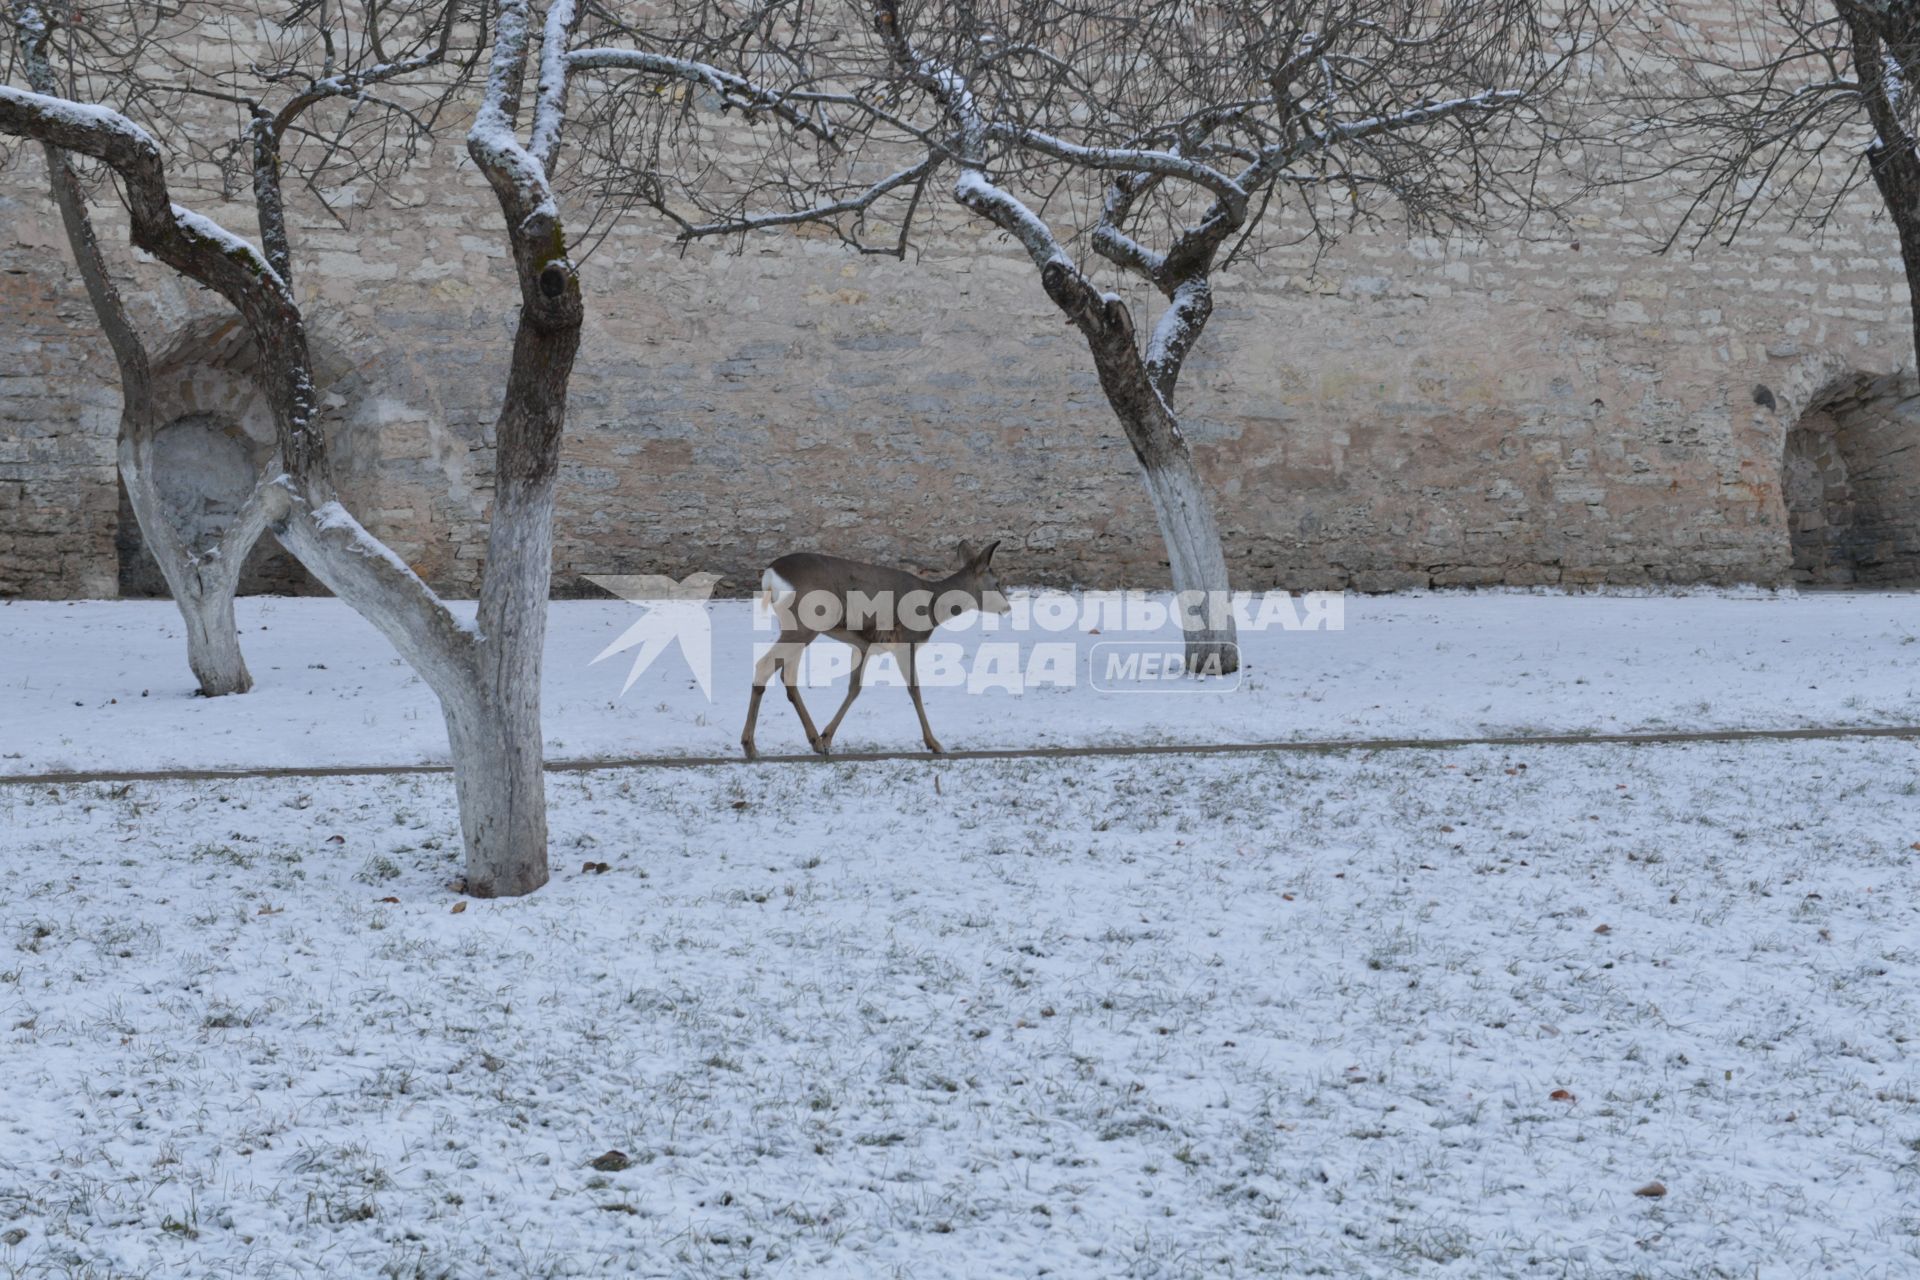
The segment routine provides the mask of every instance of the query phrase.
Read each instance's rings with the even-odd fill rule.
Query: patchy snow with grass
[[[1212,757],[733,766],[556,776],[550,783],[556,879],[529,899],[461,903],[451,783],[445,777],[3,787],[0,799],[0,1273],[41,1276],[1672,1276],[1908,1276],[1920,1271],[1920,827],[1913,742],[1859,740]]]
[[[1245,678],[1175,693],[1101,692],[1089,674],[1097,645],[1139,639],[1139,633],[942,631],[975,658],[982,643],[1078,645],[1077,684],[1013,693],[935,686],[924,695],[936,734],[949,749],[1066,745],[1890,724],[1920,723],[1920,595],[1886,593],[1782,595],[1749,591],[1662,596],[1572,596],[1503,592],[1347,598],[1342,631],[1244,631]],[[242,641],[257,688],[243,698],[197,699],[176,611],[169,602],[13,603],[0,607],[0,650],[17,657],[0,672],[0,772],[446,761],[445,727],[433,695],[370,625],[336,600],[251,598],[238,601]],[[557,602],[551,612],[543,703],[551,758],[735,754],[750,687],[755,642],[771,642],[743,600],[706,606],[706,636],[689,639],[712,654],[712,701],[702,694],[681,643],[665,647],[623,697],[635,650],[593,662],[643,614],[634,604],[613,600]],[[838,750],[919,749],[920,733],[904,689],[870,683],[837,735]],[[776,693],[761,710],[758,745],[767,754],[807,750],[795,715]],[[806,692],[816,723],[825,725],[845,689],[844,665],[837,686]],[[852,651],[825,639],[809,651],[824,661]]]

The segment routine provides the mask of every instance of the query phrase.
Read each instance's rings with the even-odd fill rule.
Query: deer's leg
[[[767,683],[777,671],[786,665],[789,657],[796,657],[805,646],[806,638],[799,633],[784,633],[756,663],[751,698],[740,742],[747,759],[756,759],[755,729],[758,714]],[[802,710],[803,724],[806,715]],[[811,726],[808,727],[811,742]]]
[[[817,748],[822,756],[829,753],[832,740],[838,728],[854,701],[861,691],[868,650],[866,644],[849,641],[856,653],[856,661],[850,679],[849,690],[841,706],[819,737]]]
[[[944,750],[933,734],[924,707],[917,675],[917,645],[909,644],[907,648],[907,665],[908,689],[922,729],[924,742],[930,752],[938,754]]]
[[[754,737],[754,730],[765,685],[758,682],[756,671],[756,682],[752,690],[748,711],[740,741],[745,757],[750,760],[757,758],[757,752]]]
[[[800,632],[784,632],[776,646],[782,655],[780,659],[781,677],[789,699],[797,713],[810,746],[817,751],[823,751],[819,734],[805,706],[798,689],[798,661],[801,653],[814,638],[816,633]]]

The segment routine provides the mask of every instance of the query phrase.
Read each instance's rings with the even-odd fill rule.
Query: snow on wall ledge
[[[1558,238],[1450,249],[1389,234],[1354,236],[1318,261],[1276,252],[1259,270],[1217,280],[1218,310],[1182,384],[1185,425],[1216,499],[1231,572],[1242,585],[1379,590],[1428,585],[1784,582],[1795,572],[1782,474],[1790,432],[1809,403],[1808,368],[1877,376],[1911,359],[1892,234],[1858,207],[1817,243],[1764,225],[1742,246],[1692,259],[1654,258],[1639,234],[1595,213]],[[1166,583],[1160,539],[1131,454],[1104,403],[1083,345],[1063,327],[1018,249],[943,208],[919,263],[854,258],[821,239],[769,235],[740,256],[702,245],[682,259],[660,228],[635,219],[617,228],[584,273],[589,317],[571,401],[555,556],[557,594],[591,593],[582,574],[719,572],[722,594],[750,592],[768,560],[799,547],[939,569],[957,538],[1001,537],[1008,573],[1020,581],[1102,587]],[[483,556],[493,431],[508,353],[513,287],[490,191],[451,156],[403,177],[396,195],[416,211],[369,202],[346,231],[316,209],[295,209],[296,274],[310,308],[354,332],[368,397],[401,365],[428,384],[401,397],[432,412],[359,423],[355,514],[439,590],[471,596]],[[112,365],[67,261],[37,158],[24,152],[0,180],[0,595],[111,595],[116,580]],[[173,327],[213,305],[125,253],[122,227],[102,209],[103,233],[139,307]],[[185,189],[210,214],[244,229],[245,210]]]

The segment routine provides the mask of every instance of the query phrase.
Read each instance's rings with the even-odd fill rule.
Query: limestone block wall
[[[1412,242],[1390,230],[1357,234],[1321,256],[1285,249],[1216,282],[1217,314],[1188,366],[1180,406],[1218,510],[1232,574],[1248,588],[1789,581],[1795,554],[1784,491],[1789,434],[1809,407],[1912,363],[1910,323],[1894,237],[1858,202],[1818,239],[1763,222],[1734,248],[1658,257],[1649,252],[1672,204],[1643,191],[1631,203],[1588,202],[1568,225],[1476,244]],[[1108,414],[1083,347],[1050,306],[1023,256],[984,226],[943,207],[909,262],[855,257],[819,235],[785,234],[680,252],[655,221],[622,222],[584,263],[588,317],[570,413],[556,544],[556,592],[592,591],[580,575],[713,570],[744,592],[769,558],[803,547],[927,568],[943,566],[956,539],[998,537],[1010,580],[1103,587],[1166,583],[1158,534],[1126,443]],[[515,300],[493,201],[453,138],[385,198],[343,202],[347,225],[296,196],[296,274],[328,363],[329,433],[355,511],[442,591],[472,594],[484,553],[492,448]],[[119,579],[112,364],[67,261],[37,155],[23,148],[0,174],[0,595],[112,595]],[[218,320],[221,303],[133,256],[106,206],[103,233],[156,345]],[[179,194],[239,230],[251,229],[246,207],[222,203],[214,176],[183,173]]]
[[[117,506],[114,444],[119,403],[116,383],[80,375],[105,343],[96,343],[81,320],[88,305],[77,289],[66,288],[58,272],[31,265],[35,254],[19,243],[22,209],[0,188],[0,229],[13,220],[13,235],[0,231],[0,596],[35,595],[96,597],[115,595]]]

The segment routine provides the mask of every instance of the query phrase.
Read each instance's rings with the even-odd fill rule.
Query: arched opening
[[[1920,388],[1910,376],[1873,379],[1852,377],[1815,401],[1786,434],[1781,487],[1789,523],[1792,582],[1809,586],[1920,586],[1920,399]]]
[[[328,444],[331,474],[341,498],[401,555],[430,574],[472,564],[454,559],[451,547],[438,561],[423,553],[434,529],[464,528],[483,518],[488,494],[469,479],[469,454],[480,444],[448,426],[448,415],[409,358],[334,317],[309,334],[317,399],[316,419]],[[276,436],[272,406],[261,386],[258,354],[238,317],[223,313],[189,321],[154,355],[153,366],[155,415],[167,424],[155,437],[154,483],[182,528],[223,528],[243,499],[240,459],[250,484],[272,457]],[[243,568],[238,593],[324,595],[327,591],[269,536],[259,542]],[[122,487],[116,543],[122,595],[155,596],[168,594]]]
[[[220,411],[195,411],[175,418],[154,435],[154,482],[169,521],[194,544],[205,545],[226,529],[256,482],[263,450],[231,415]],[[120,488],[120,516],[117,543],[120,594],[124,597],[166,597],[169,593],[165,580],[146,547],[123,482]],[[239,594],[316,594],[317,586],[304,568],[268,536],[254,546],[242,571]]]
[[[1825,406],[1810,410],[1787,435],[1783,467],[1783,494],[1789,518],[1793,581],[1805,585],[1837,585],[1853,583],[1857,578],[1858,539],[1852,488],[1838,439],[1838,425]]]

